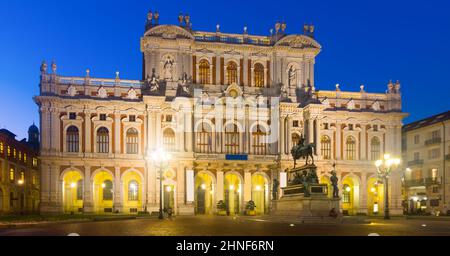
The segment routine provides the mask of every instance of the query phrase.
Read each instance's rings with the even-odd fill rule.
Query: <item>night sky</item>
[[[375,1],[313,0],[274,1],[262,0],[245,2],[236,0],[218,1],[155,1],[79,0],[75,1],[25,0],[0,0],[0,127],[9,129],[21,138],[25,137],[30,124],[39,122],[38,109],[31,98],[38,94],[39,72],[40,63],[45,59],[50,64],[53,59],[57,62],[59,75],[84,76],[86,68],[90,68],[92,77],[113,78],[118,70],[122,79],[140,79],[142,64],[139,42],[143,33],[147,12],[151,9],[160,11],[160,23],[176,24],[179,12],[190,13],[194,30],[215,31],[216,24],[220,24],[222,32],[241,33],[246,25],[250,34],[267,35],[278,19],[286,21],[288,34],[301,33],[304,22],[316,24],[316,39],[324,47],[317,59],[316,72],[316,88],[324,90],[333,90],[338,82],[342,90],[359,91],[359,85],[364,84],[367,92],[385,92],[389,80],[400,80],[402,84],[404,111],[410,113],[405,123],[450,110],[450,16],[450,0],[408,1],[382,0]]]

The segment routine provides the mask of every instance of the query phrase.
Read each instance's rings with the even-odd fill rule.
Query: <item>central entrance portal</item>
[[[242,183],[240,178],[237,174],[230,173],[225,176],[224,192],[225,202],[228,216],[229,215],[235,215],[240,214],[241,210],[242,190]]]

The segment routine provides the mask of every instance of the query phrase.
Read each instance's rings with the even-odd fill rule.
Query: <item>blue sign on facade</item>
[[[226,160],[235,161],[248,161],[248,155],[226,155]]]

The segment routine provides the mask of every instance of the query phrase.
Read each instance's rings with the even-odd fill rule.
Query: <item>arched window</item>
[[[105,180],[103,184],[102,183],[103,193],[103,200],[108,201],[114,200],[113,199],[113,184],[111,180]]]
[[[298,145],[300,141],[300,137],[297,133],[293,133],[292,136],[292,145],[294,146]]]
[[[199,83],[202,84],[210,84],[210,80],[211,74],[210,65],[208,61],[206,60],[201,60],[199,64]]]
[[[81,179],[79,180],[78,180],[76,189],[77,193],[77,200],[83,200],[84,186],[83,180]]]
[[[379,160],[381,155],[381,146],[380,141],[378,137],[373,137],[371,141],[371,160]]]
[[[126,153],[129,154],[138,154],[139,142],[139,137],[138,139],[139,134],[137,130],[134,128],[129,128],[126,134]]]
[[[100,153],[109,153],[109,131],[107,128],[103,127],[102,127],[97,130],[97,152]]]
[[[128,201],[138,201],[139,199],[139,185],[137,181],[133,180],[129,182],[128,187]]]
[[[198,129],[196,138],[197,150],[198,153],[208,153],[212,151],[212,130],[210,126],[208,124],[202,123],[200,127]]]
[[[264,71],[264,67],[262,64],[258,63],[254,65],[254,75],[255,87],[263,87],[265,86]]]
[[[266,155],[267,151],[267,134],[265,130],[261,125],[257,125],[256,129],[257,130],[252,133],[252,138],[253,154],[258,155]]]
[[[353,136],[349,136],[346,141],[346,159],[349,160],[355,160],[356,158],[356,141]]]
[[[75,126],[70,126],[67,130],[66,134],[66,138],[67,152],[74,153],[80,152],[79,151],[79,131],[77,127]]]
[[[324,160],[325,159],[331,159],[331,142],[330,137],[326,136],[322,136],[321,141],[321,154]]]
[[[229,85],[235,83],[237,84],[238,82],[238,75],[237,64],[234,62],[230,62],[227,66],[227,80]]]
[[[225,149],[227,154],[238,154],[239,152],[239,131],[237,125],[233,124],[235,125],[230,125],[226,127],[225,134]]]
[[[175,140],[175,134],[173,130],[171,129],[167,129],[164,131],[163,138],[163,142],[164,148],[165,150],[170,152],[171,151],[175,151],[175,145],[176,147]]]

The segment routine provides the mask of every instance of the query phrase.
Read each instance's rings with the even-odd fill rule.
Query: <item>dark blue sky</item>
[[[317,89],[334,89],[335,83],[340,83],[343,90],[358,90],[361,83],[371,92],[384,92],[389,79],[402,81],[404,111],[412,115],[404,122],[409,122],[450,109],[450,19],[449,15],[450,1],[444,0],[399,1],[391,0],[364,1],[328,0],[313,1],[309,0],[275,1],[264,0],[243,2],[238,0],[218,1],[157,1],[79,0],[75,1],[27,0],[1,0],[0,8],[0,127],[9,129],[24,138],[28,127],[33,121],[38,122],[38,110],[31,97],[38,94],[39,67],[42,60],[56,60],[60,75],[83,76],[86,68],[91,68],[91,76],[113,78],[116,70],[120,70],[122,78],[141,79],[141,58],[139,43],[148,10],[159,10],[162,23],[176,23],[179,12],[187,12],[192,16],[193,29],[214,31],[216,23],[220,23],[222,32],[242,32],[244,26],[248,25],[249,33],[267,35],[277,20],[286,20],[288,33],[301,33],[304,22],[313,23],[317,26],[316,37],[324,49],[317,59],[316,72]]]

